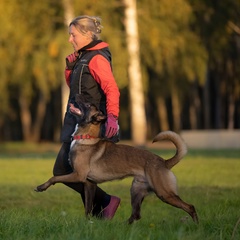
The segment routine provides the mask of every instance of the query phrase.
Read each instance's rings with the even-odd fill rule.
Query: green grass
[[[186,240],[199,240],[240,239],[240,150],[190,150],[188,154],[173,170],[177,178],[181,198],[187,202],[194,204],[199,216],[199,225],[194,224],[185,212],[163,203],[153,194],[145,199],[142,206],[142,219],[130,225],[125,222],[131,214],[129,189],[131,184],[131,179],[101,184],[101,187],[109,193],[119,196],[122,200],[121,205],[113,220],[109,221],[98,220],[94,218],[89,221],[85,219],[83,207],[79,195],[75,192],[61,184],[57,184],[44,193],[37,193],[32,190],[52,175],[52,169],[57,151],[60,146],[45,144],[37,147],[33,144],[26,144],[16,143],[14,144],[1,144],[0,150],[0,239],[27,240],[49,239],[64,240],[86,239],[97,240],[125,240],[129,239],[133,240],[150,239],[173,240],[177,239]],[[173,150],[151,150],[168,158],[173,154]]]

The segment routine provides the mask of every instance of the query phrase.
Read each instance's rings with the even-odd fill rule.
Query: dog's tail
[[[181,137],[176,133],[171,131],[165,131],[161,132],[153,138],[153,143],[159,141],[164,140],[168,140],[172,142],[176,147],[176,153],[173,157],[169,159],[165,162],[168,169],[170,169],[174,166],[186,155],[187,151],[187,147],[185,143]]]

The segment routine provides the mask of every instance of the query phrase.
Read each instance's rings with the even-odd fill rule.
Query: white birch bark
[[[73,5],[72,0],[62,0],[62,2],[64,10],[64,21],[66,26],[68,26],[70,22],[71,22],[74,17]],[[62,88],[62,119],[64,119],[65,111],[66,113],[66,108],[68,100],[69,92],[69,88],[66,83],[65,80],[66,79],[63,79]],[[64,69],[65,65],[63,68]],[[64,75],[64,70],[63,73]]]
[[[137,13],[136,0],[124,0],[125,8],[125,25],[127,41],[127,45],[129,56],[129,65],[128,69],[129,81],[129,89],[131,109],[131,121],[132,139],[134,144],[140,146],[145,145],[146,139],[146,133],[147,129],[146,120],[145,109],[143,88],[141,70],[140,64],[139,47],[139,41],[137,19]]]

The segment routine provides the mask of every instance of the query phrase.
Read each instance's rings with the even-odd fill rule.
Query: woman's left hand
[[[106,129],[105,136],[108,138],[110,138],[117,134],[119,128],[118,124],[118,120],[117,117],[112,114],[108,114],[106,123],[105,124]]]

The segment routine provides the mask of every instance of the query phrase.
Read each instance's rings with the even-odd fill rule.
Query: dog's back
[[[163,164],[161,166],[165,166],[165,161],[158,156],[148,151],[143,149],[121,144],[115,144],[111,142],[107,141],[101,140],[94,147],[96,152],[91,156],[90,165],[90,171],[88,175],[89,178],[98,183],[106,181],[110,181],[116,179],[120,179],[129,176],[140,175],[144,175],[144,170],[148,164],[155,165]],[[101,151],[101,157],[99,154]]]
[[[137,175],[145,177],[147,167],[155,168],[170,169],[169,165],[170,166],[174,166],[186,153],[186,147],[184,143],[181,139],[177,134],[170,131],[159,133],[154,139],[154,142],[161,140],[170,140],[176,145],[177,149],[176,154],[171,158],[165,160],[157,155],[149,151],[144,149],[122,144],[116,144],[105,140],[101,140],[93,146],[88,146],[94,149],[91,156],[90,163],[90,171],[88,174],[88,178],[98,183],[106,181],[110,181],[115,179],[119,179],[123,178],[127,176],[135,176]]]

